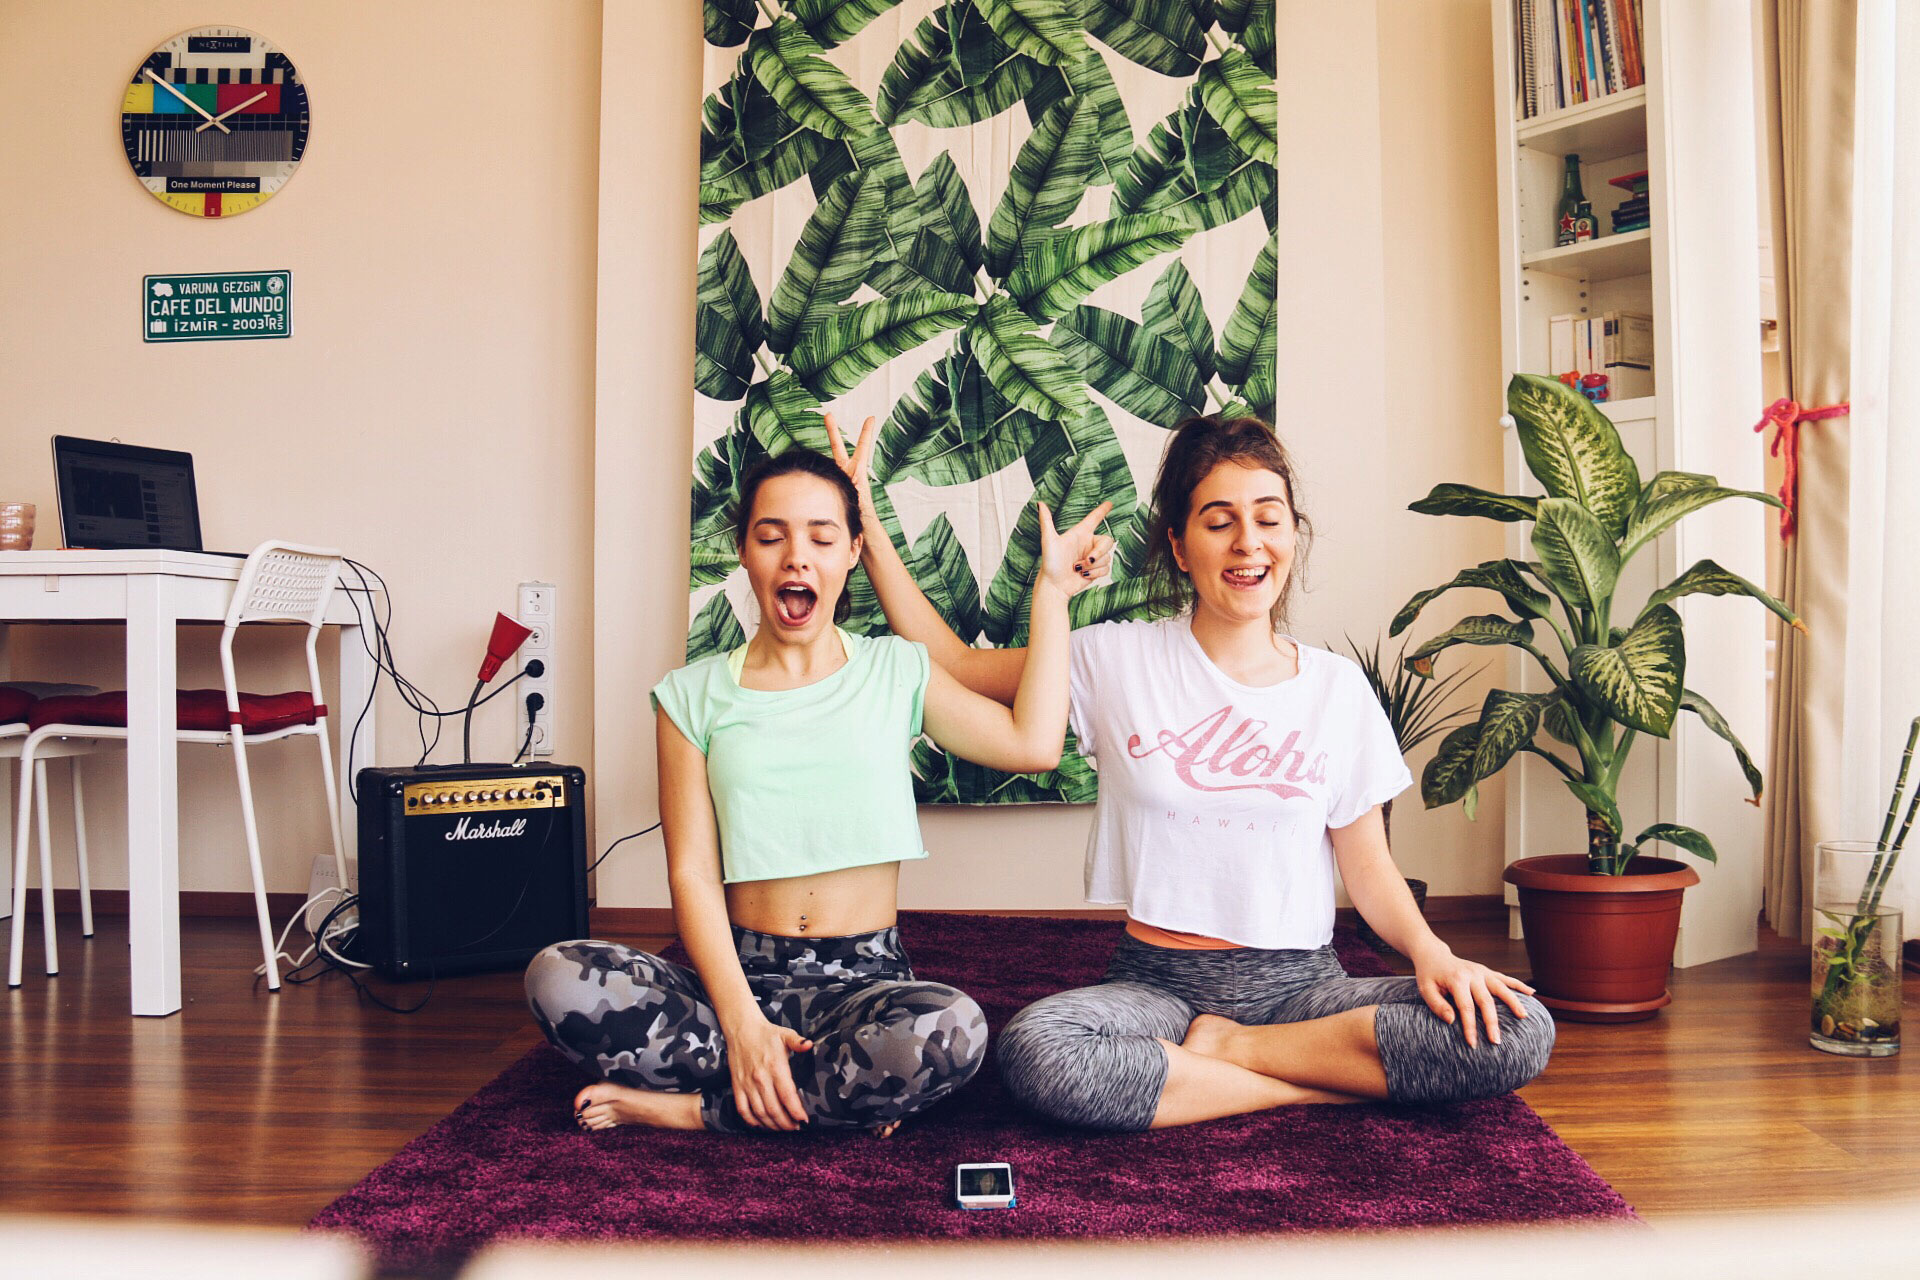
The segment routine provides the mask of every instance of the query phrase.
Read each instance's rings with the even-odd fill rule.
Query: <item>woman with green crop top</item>
[[[852,636],[833,624],[847,615],[846,578],[860,559],[864,531],[858,494],[838,464],[820,454],[797,448],[761,462],[743,478],[735,541],[763,621],[748,645],[671,672],[653,691],[669,880],[679,935],[693,962],[690,968],[613,943],[575,940],[536,955],[526,975],[529,1004],[548,1041],[598,1080],[575,1095],[576,1121],[589,1131],[624,1124],[723,1130],[863,1127],[883,1134],[969,1080],[983,1059],[987,1030],[977,1003],[951,986],[915,980],[896,929],[899,863],[927,856],[918,828],[909,763],[910,744],[923,732],[955,755],[1010,772],[1040,772],[1057,766],[1067,721],[1067,585],[1091,553],[1102,508],[1061,534],[1040,507],[1042,570],[1033,590],[1029,658],[1011,706],[969,691],[929,661],[925,647],[893,636]]]

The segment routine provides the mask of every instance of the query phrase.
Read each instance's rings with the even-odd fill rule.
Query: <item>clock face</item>
[[[123,144],[132,170],[156,198],[183,213],[212,218],[233,216],[263,204],[292,176],[305,151],[309,127],[308,96],[290,60],[267,40],[244,29],[214,25],[182,33],[152,51],[131,78],[122,106]]]

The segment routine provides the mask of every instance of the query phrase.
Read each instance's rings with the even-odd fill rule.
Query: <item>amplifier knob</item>
[[[464,799],[468,803],[474,803],[479,797],[478,793],[470,790],[465,793]]]
[[[488,799],[492,802],[500,802],[503,798],[503,793],[499,790],[493,790],[488,793]]]

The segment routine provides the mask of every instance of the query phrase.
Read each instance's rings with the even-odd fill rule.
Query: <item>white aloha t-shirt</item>
[[[1357,663],[1325,650],[1298,644],[1298,675],[1267,688],[1239,684],[1216,667],[1193,636],[1189,615],[1152,622],[1109,622],[1076,630],[1071,636],[1070,721],[1081,749],[1100,774],[1099,796],[1085,864],[1088,901],[1123,905],[1140,923],[1263,949],[1311,949],[1330,942],[1335,915],[1334,856],[1329,830],[1347,825],[1408,787],[1412,780],[1384,712]]]

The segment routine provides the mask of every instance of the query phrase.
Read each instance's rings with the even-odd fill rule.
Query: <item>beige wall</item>
[[[450,702],[465,693],[487,619],[526,577],[562,584],[558,758],[594,767],[601,844],[658,815],[645,689],[678,660],[684,623],[698,7],[619,0],[592,4],[235,2],[218,18],[265,33],[296,59],[314,94],[314,142],[298,176],[264,208],[220,226],[194,222],[142,194],[117,150],[117,88],[151,46],[209,16],[184,4],[109,5],[11,0],[0,62],[0,152],[47,179],[58,198],[9,204],[0,269],[0,472],[7,495],[53,503],[45,437],[59,430],[195,450],[210,546],[242,547],[269,535],[337,544],[385,571],[397,594],[396,652],[412,677]],[[1409,594],[1499,550],[1497,530],[1409,515],[1403,507],[1440,479],[1499,485],[1489,10],[1480,0],[1324,5],[1282,0],[1281,120],[1290,161],[1282,208],[1287,437],[1299,454],[1320,539],[1296,630],[1330,646],[1379,631]],[[923,811],[933,859],[907,868],[907,906],[1076,907],[1086,810]],[[296,336],[282,343],[142,345],[134,297],[144,273],[282,267],[294,270]],[[1494,783],[1477,824],[1406,801],[1395,815],[1403,866],[1444,895],[1497,889],[1502,805]],[[184,887],[221,890],[246,884],[225,756],[192,751],[183,768]],[[117,681],[112,633],[15,629],[15,673],[77,672]],[[657,836],[627,845],[600,871],[600,901],[614,906],[666,903]],[[122,885],[116,764],[101,765],[96,883]],[[323,821],[297,757],[261,768],[261,795],[287,799],[289,829]],[[271,888],[302,887],[308,850],[287,834],[268,838]],[[384,693],[379,759],[409,763],[413,718]],[[182,639],[182,683],[217,681],[210,634]],[[491,754],[509,733],[498,716],[476,730]]]
[[[465,699],[495,608],[512,612],[519,580],[558,582],[557,759],[591,765],[591,414],[599,5],[481,0],[284,2],[231,0],[216,9],[177,0],[6,0],[0,54],[0,153],[22,182],[0,223],[0,490],[41,504],[43,546],[59,545],[47,438],[56,431],[194,451],[207,546],[241,550],[270,536],[338,546],[383,572],[395,591],[395,651],[404,672],[446,703]],[[132,177],[119,145],[118,102],[145,53],[178,31],[215,21],[256,29],[292,57],[312,93],[310,150],[294,179],[265,206],[222,224],[197,221],[160,205]],[[143,345],[136,303],[144,273],[290,268],[295,334],[285,341]],[[232,890],[248,885],[230,759],[216,748],[182,752],[182,887]],[[304,889],[310,853],[324,844],[325,819],[311,753],[293,744],[252,753],[272,890]],[[14,627],[14,674],[120,683],[117,631]],[[125,885],[121,766],[104,761],[92,789],[95,884]],[[180,639],[181,684],[218,686],[214,629],[195,629]],[[413,718],[384,693],[378,760],[412,763]],[[500,759],[510,734],[504,697],[476,725],[476,748]],[[270,642],[260,686],[299,679],[298,661],[276,662]],[[74,883],[62,822],[60,884]]]
[[[1328,5],[1281,0],[1280,115],[1286,164],[1281,200],[1282,383],[1289,410],[1282,425],[1306,473],[1305,502],[1321,533],[1296,631],[1330,646],[1381,631],[1407,596],[1501,550],[1497,528],[1413,516],[1403,508],[1440,479],[1499,486],[1499,409],[1489,10],[1483,0]],[[607,79],[602,121],[657,118],[659,128],[625,133],[604,127],[599,472],[598,613],[601,706],[598,749],[603,839],[650,824],[657,814],[651,735],[631,722],[650,684],[678,661],[683,623],[691,328],[695,113],[698,28],[694,15],[608,3],[603,59],[633,75]],[[1081,905],[1081,866],[1089,811],[1060,806],[981,810],[923,809],[922,826],[934,858],[905,868],[905,906],[1067,908]],[[1427,815],[1413,796],[1395,812],[1396,843],[1407,873],[1429,879],[1434,894],[1493,893],[1499,886],[1502,797],[1498,782],[1485,788],[1480,822],[1467,825],[1457,808]],[[601,902],[657,906],[668,901],[657,836],[626,847],[601,870]]]

